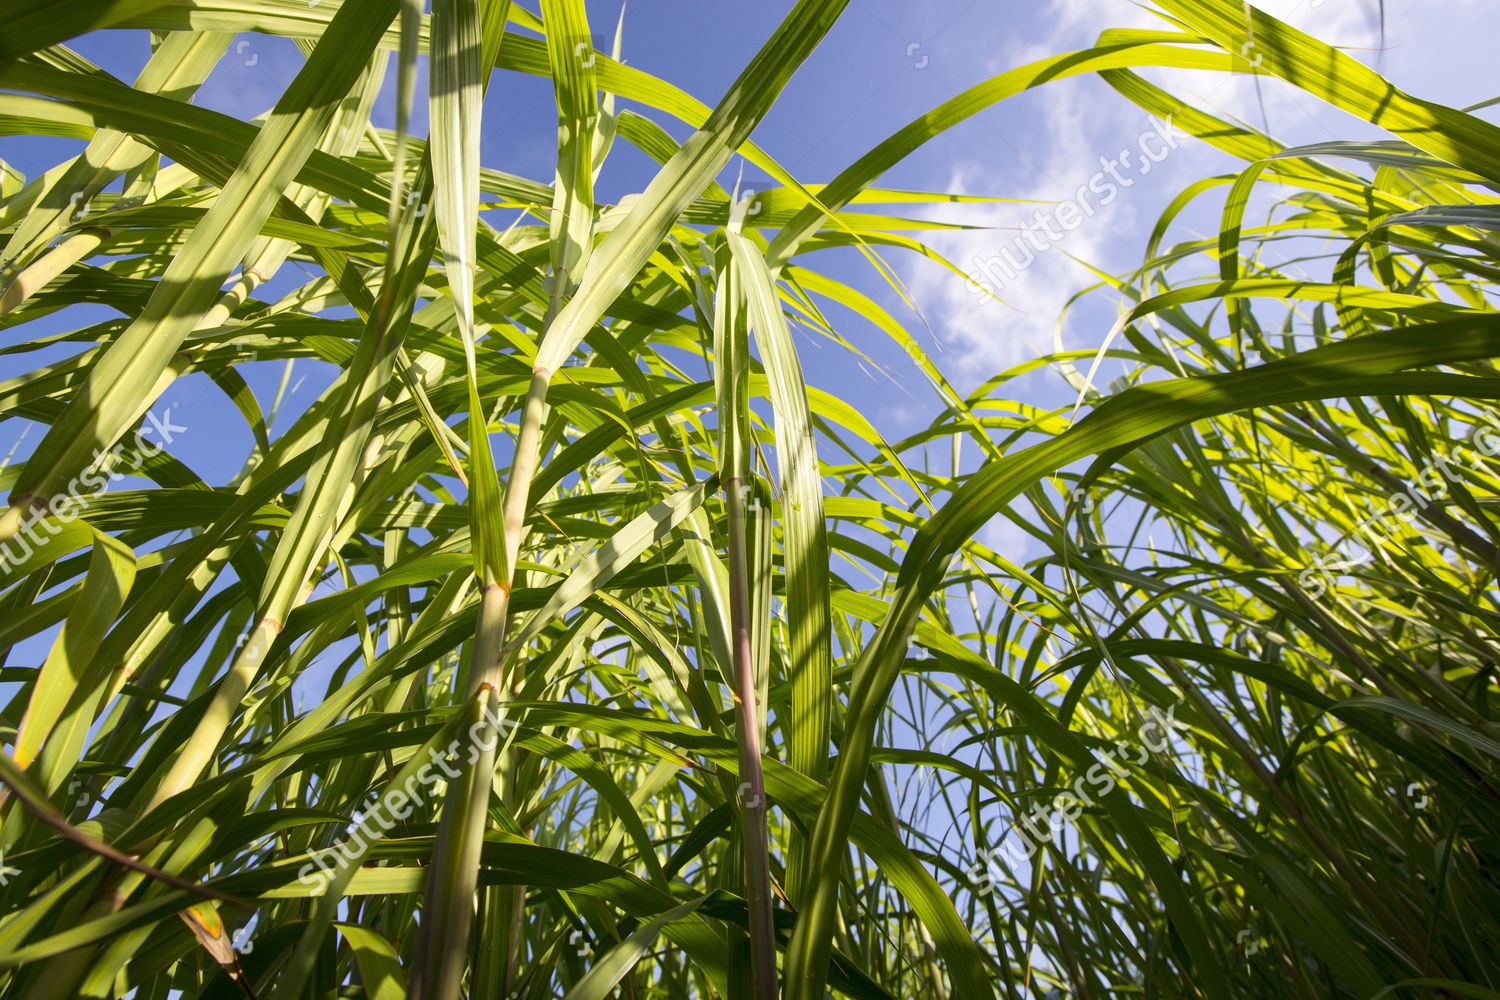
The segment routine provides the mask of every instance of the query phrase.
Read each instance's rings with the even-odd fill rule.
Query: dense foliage
[[[1243,996],[1494,996],[1500,986],[1496,681],[1500,320],[1493,311],[1500,128],[1402,93],[1354,59],[1235,0],[1159,0],[1161,31],[1106,30],[1095,47],[1010,70],[933,109],[824,184],[802,185],[748,138],[847,2],[801,0],[714,108],[592,46],[583,0],[542,0],[539,16],[505,0],[261,0],[11,0],[0,45],[0,133],[80,139],[80,155],[30,179],[0,164],[0,351],[29,368],[0,386],[6,428],[40,426],[25,455],[0,471],[1,662],[0,993],[18,997],[740,997]],[[934,136],[1021,91],[1086,74],[1244,166],[1186,189],[1157,227],[1140,269],[1089,292],[1126,302],[1104,349],[1035,359],[961,395],[879,297],[902,293],[889,256],[927,250],[889,209],[955,199],[876,187],[884,172]],[[892,443],[802,367],[794,328],[856,353],[828,316],[851,310],[910,353],[942,404],[930,428]],[[1294,149],[1181,102],[1138,73],[1162,68],[1275,77],[1387,130],[1389,140]],[[549,77],[558,108],[557,179],[550,187],[479,163],[482,99],[495,68]],[[295,38],[307,62],[265,119],[240,122],[188,102],[244,30]],[[156,404],[174,380],[209,375],[256,440],[238,475],[214,485],[173,455],[183,415]],[[98,29],[153,31],[152,57],[133,85],[111,78],[65,44]],[[315,401],[262,407],[240,370],[269,361],[331,374]],[[595,199],[595,181],[621,143],[661,164],[646,189],[614,205]],[[1011,379],[1050,364],[1072,382],[1081,406],[1045,412],[1006,397]],[[1045,554],[1021,564],[974,537],[996,516],[1013,521]],[[816,251],[854,246],[870,264],[863,291],[816,269]],[[742,199],[725,167],[738,154],[781,185]],[[428,141],[406,134],[417,72],[429,70]],[[370,120],[388,70],[398,78],[397,128]],[[1184,215],[1219,217],[1217,237],[1189,237]],[[679,145],[668,118],[697,129]]]

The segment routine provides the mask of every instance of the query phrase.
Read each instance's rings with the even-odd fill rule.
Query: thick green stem
[[[496,748],[492,745],[460,761],[461,776],[453,783],[445,802],[424,897],[424,917],[418,938],[411,993],[413,1000],[458,1000],[465,970],[483,837],[496,763]],[[487,688],[492,691],[495,709],[508,697],[504,645],[509,622],[509,601],[524,530],[526,509],[539,458],[541,433],[551,372],[540,367],[533,372],[503,505],[505,559],[502,580],[487,581],[465,687],[471,694]]]
[[[461,997],[478,879],[499,732],[488,727],[459,761],[460,776],[448,786],[432,865],[427,874],[421,922],[415,952],[411,990],[413,1000]],[[475,662],[483,652],[491,656],[498,652],[498,624],[502,629],[508,596],[497,588],[486,592],[480,620],[486,634],[475,643]],[[479,693],[488,697],[483,710],[488,717],[499,709],[498,691],[481,686]]]
[[[523,409],[512,468],[505,492],[503,515],[506,557],[507,585],[514,584],[516,563],[523,538],[527,506],[540,455],[541,428],[546,412],[546,399],[550,385],[551,370],[539,367],[534,370]]]
[[[737,477],[725,482],[729,516],[729,550],[730,602],[740,773],[739,794],[743,829],[745,870],[752,969],[752,996],[759,1000],[775,1000],[778,995],[773,915],[771,902],[767,816],[759,730],[759,713],[750,622],[750,570],[746,528],[745,487]]]
[[[109,229],[98,228],[87,230],[69,238],[53,249],[15,279],[0,295],[0,318],[16,309],[42,288],[80,261],[95,253],[110,234]]]

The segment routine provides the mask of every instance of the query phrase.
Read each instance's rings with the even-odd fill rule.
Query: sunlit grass
[[[1400,92],[1350,57],[1232,0],[1159,0],[1165,32],[1106,31],[1095,48],[1012,69],[939,106],[823,183],[803,185],[748,139],[845,5],[803,0],[712,109],[599,51],[581,0],[543,0],[540,12],[489,0],[227,3],[196,26],[182,4],[16,1],[0,51],[0,121],[10,134],[67,134],[88,148],[42,175],[0,177],[0,327],[19,362],[62,341],[75,353],[0,384],[0,411],[29,442],[1,474],[0,649],[5,650],[0,868],[0,992],[14,997],[722,997],[1342,996],[1488,996],[1499,984],[1495,678],[1500,320],[1493,311],[1500,129]],[[1085,72],[1100,74],[1129,102],[1243,162],[1242,172],[1196,187],[1157,229],[1139,270],[1098,288],[1128,305],[1099,357],[1050,358],[1082,404],[1043,413],[1005,399],[1010,372],[965,398],[921,351],[894,264],[917,224],[846,209],[921,144],[1008,96]],[[1295,149],[1189,106],[1136,73],[1164,67],[1272,75],[1390,131],[1390,142]],[[931,428],[889,443],[798,354],[797,324],[820,333],[843,306],[910,355],[934,388]],[[548,78],[559,107],[555,184],[536,184],[480,162],[483,96],[495,66]],[[253,125],[184,103],[230,51],[234,29],[293,36],[308,59],[269,117]],[[161,394],[190,375],[209,374],[256,444],[228,482],[203,482],[163,438]],[[162,31],[134,87],[93,71],[65,44],[96,28]],[[662,165],[649,186],[619,205],[596,198],[595,181],[626,143]],[[815,248],[854,243],[871,266],[859,290],[817,271]],[[1042,555],[1025,560],[976,540],[995,517],[1009,518]],[[923,456],[978,446],[987,461],[969,476],[932,472]],[[739,153],[780,185],[742,199],[726,166]],[[419,64],[430,72],[427,142],[406,135]],[[243,373],[267,360],[284,368],[276,407],[256,398]],[[291,404],[289,387],[311,369],[338,375],[314,401]],[[397,77],[397,128],[370,121],[387,74]],[[1217,237],[1190,236],[1178,212],[1217,214]],[[79,310],[103,304],[119,318],[86,326]],[[662,126],[676,119],[699,130],[679,146]],[[497,205],[517,221],[501,232],[481,212]],[[951,198],[911,192],[907,212]]]

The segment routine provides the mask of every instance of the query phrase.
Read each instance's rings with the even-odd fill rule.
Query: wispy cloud
[[[969,386],[997,371],[1052,349],[1058,321],[1077,292],[1099,280],[1085,263],[1115,274],[1138,265],[1151,227],[1170,198],[1192,179],[1235,168],[1236,162],[1190,140],[1146,174],[1122,172],[1134,181],[1107,204],[1097,203],[1085,222],[1048,244],[998,292],[1007,304],[985,303],[963,279],[925,262],[913,265],[909,278],[914,294],[948,348],[944,367]],[[1024,120],[995,137],[954,162],[945,181],[950,191],[1066,202],[1101,169],[1101,160],[1133,146],[1149,123],[1145,115],[1096,79],[1054,83],[1024,98]],[[1276,80],[1178,71],[1149,71],[1144,75],[1213,114],[1265,128],[1282,141],[1298,143],[1376,134],[1373,129]],[[1394,44],[1432,32],[1430,4],[1388,3],[1384,37],[1374,1],[1262,0],[1256,6],[1383,69],[1410,69],[1380,43]],[[1105,27],[1171,27],[1168,23],[1126,0],[1060,0],[1050,5],[1044,30],[1016,36],[994,61],[998,70],[1070,49],[1089,47]],[[938,235],[930,241],[965,273],[1015,246],[1036,206],[1006,205],[952,205],[941,217],[981,229]],[[1069,348],[1098,348],[1114,316],[1105,296],[1063,327],[1061,342]],[[1408,87],[1442,75],[1439,69],[1413,73]],[[1478,9],[1471,0],[1453,0],[1449,7],[1472,14]]]

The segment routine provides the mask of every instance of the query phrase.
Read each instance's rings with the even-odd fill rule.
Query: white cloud
[[[1079,81],[1039,94],[1041,114],[1036,130],[1039,141],[1028,146],[1036,161],[1022,164],[1014,155],[982,163],[972,160],[957,162],[947,183],[949,191],[1010,196],[1044,204],[954,205],[942,217],[982,229],[931,236],[928,241],[965,273],[988,273],[1004,303],[990,301],[950,271],[923,263],[915,267],[910,281],[917,302],[937,319],[946,350],[944,365],[965,388],[1015,363],[1052,351],[1055,324],[1075,293],[1098,279],[1083,263],[1114,271],[1128,269],[1138,260],[1151,222],[1175,186],[1172,159],[1190,154],[1186,143],[1158,164],[1140,156],[1142,139],[1160,132],[1148,116],[1090,81]],[[1152,151],[1165,151],[1158,139],[1148,139]],[[1038,233],[1039,220],[1051,230]]]
[[[959,277],[925,262],[914,265],[909,280],[916,299],[945,343],[944,367],[966,388],[1010,365],[1052,350],[1055,324],[1073,296],[1098,278],[1067,255],[1116,274],[1137,265],[1152,227],[1168,200],[1190,181],[1234,168],[1235,162],[1191,140],[1083,224],[1034,259],[1001,293],[1009,306],[981,302]],[[1048,85],[1025,99],[1033,142],[1018,143],[1013,128],[954,162],[947,183],[950,191],[1049,200],[1067,199],[1100,168],[1100,158],[1133,146],[1147,124],[1146,116],[1097,80],[1077,80]],[[1473,0],[1446,0],[1444,18],[1434,17],[1431,0],[1387,0],[1383,41],[1375,0],[1258,0],[1260,8],[1378,68],[1402,86],[1425,96],[1434,87],[1453,86],[1448,55],[1467,32],[1472,52],[1475,19],[1490,20],[1494,12]],[[1277,80],[1178,71],[1148,71],[1143,75],[1213,114],[1253,124],[1289,144],[1377,136],[1377,130]],[[1094,43],[1103,27],[1171,27],[1129,0],[1058,0],[1047,7],[1047,30],[1014,40],[995,61],[997,70]],[[954,205],[941,217],[986,229],[935,236],[928,241],[964,271],[1016,244],[1017,228],[1033,216],[1036,205]],[[1070,348],[1097,348],[1113,317],[1109,298],[1101,295],[1088,312],[1065,325],[1064,342]],[[1492,95],[1469,94],[1470,101]]]

